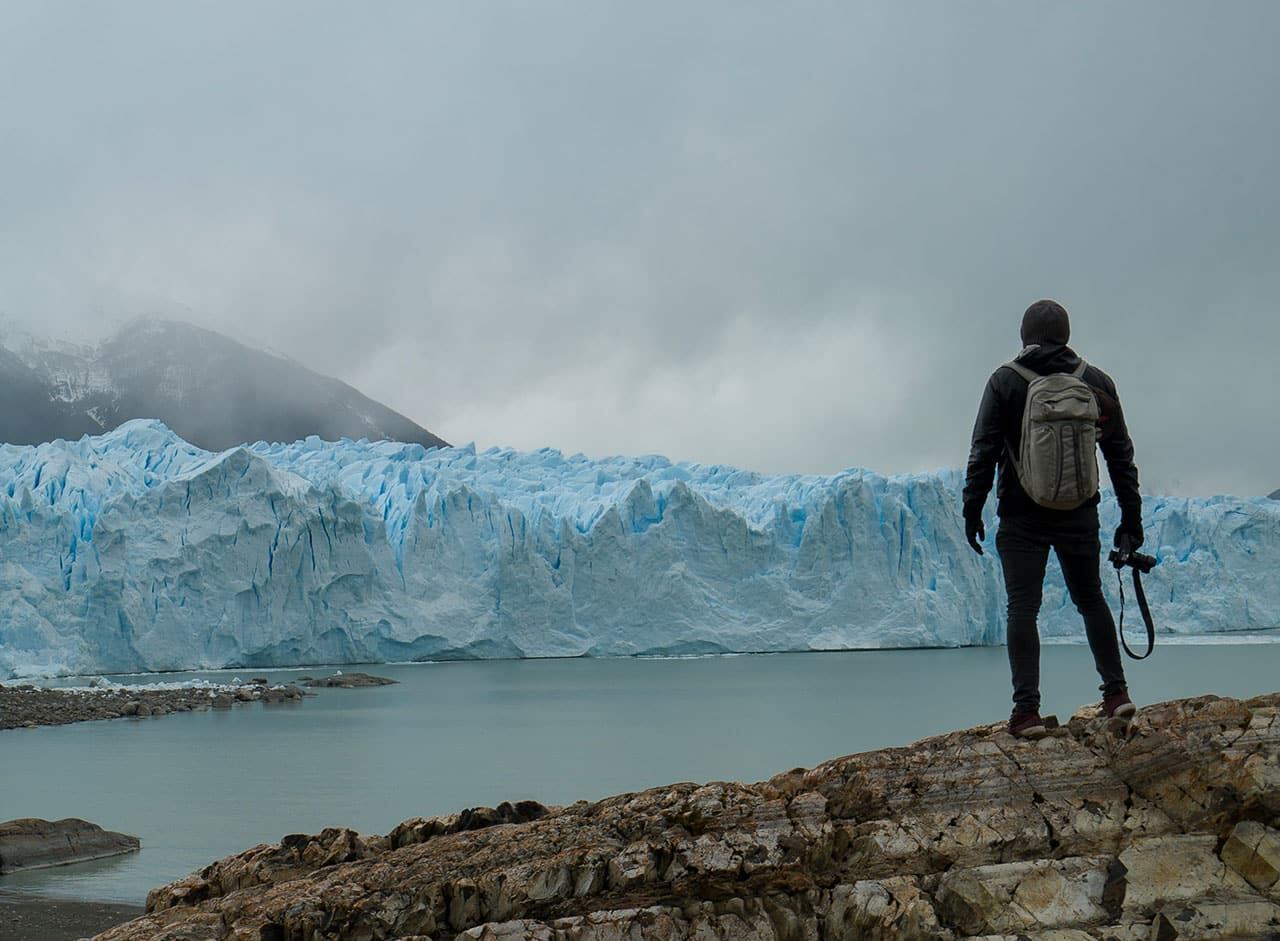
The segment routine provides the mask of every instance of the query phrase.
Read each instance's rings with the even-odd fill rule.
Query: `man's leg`
[[[1105,697],[1124,691],[1126,683],[1117,637],[1116,626],[1108,603],[1102,591],[1100,573],[1101,547],[1097,531],[1095,528],[1089,535],[1075,535],[1068,539],[1055,540],[1055,548],[1072,601],[1083,618],[1088,640],[1102,684],[1100,688]]]
[[[1040,648],[1037,624],[1049,547],[1049,542],[1037,533],[1032,526],[1014,519],[1000,521],[996,544],[1003,570],[1008,601],[1007,642],[1013,685],[1013,699],[1016,712],[1038,712],[1040,703],[1039,677]]]

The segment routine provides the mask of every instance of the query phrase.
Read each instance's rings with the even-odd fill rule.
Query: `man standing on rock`
[[[1133,446],[1112,379],[1098,368],[1085,363],[1068,345],[1070,330],[1067,311],[1054,300],[1039,300],[1026,309],[1021,326],[1022,350],[1013,361],[998,368],[988,381],[975,423],[963,497],[966,537],[977,554],[983,554],[983,507],[999,466],[996,543],[1008,595],[1007,643],[1013,683],[1013,708],[1008,728],[1014,736],[1037,738],[1046,732],[1040,714],[1038,617],[1049,549],[1055,550],[1072,600],[1083,619],[1089,644],[1102,682],[1103,710],[1107,716],[1129,717],[1136,710],[1128,695],[1114,620],[1101,588],[1098,477],[1095,447],[1100,445],[1123,517],[1113,540],[1120,551],[1134,551],[1143,544],[1140,494]]]

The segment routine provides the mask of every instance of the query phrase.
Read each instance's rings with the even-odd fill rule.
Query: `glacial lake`
[[[230,710],[0,732],[0,818],[75,816],[142,837],[141,853],[106,861],[0,877],[0,888],[48,895],[141,902],[147,891],[227,855],[288,834],[344,824],[366,833],[384,833],[403,819],[520,798],[562,804],[679,781],[760,780],[782,770],[1007,717],[1009,680],[1005,647],[728,656],[682,659],[550,660],[463,662],[353,667],[397,679],[400,686],[324,691],[300,704],[240,706]],[[1134,697],[1141,703],[1204,693],[1250,696],[1280,688],[1280,644],[1274,635],[1256,643],[1164,644],[1148,662],[1126,664]],[[1087,647],[1047,644],[1043,649],[1044,712],[1065,717],[1100,694]],[[250,670],[118,678],[124,682],[267,675],[278,682],[332,671]]]

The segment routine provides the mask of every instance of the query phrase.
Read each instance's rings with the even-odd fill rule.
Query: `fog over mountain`
[[[1275,166],[1280,143],[1280,4],[1273,0],[1032,3],[625,3],[615,0],[509,3],[68,3],[7,0],[0,13],[0,315],[54,323],[83,339],[143,312],[196,323],[255,346],[278,348],[456,441],[601,455],[653,453],[774,473],[833,473],[853,465],[896,474],[964,465],[981,392],[992,370],[1018,352],[1020,314],[1038,297],[1056,297],[1071,313],[1073,347],[1118,383],[1145,493],[1265,495],[1280,485],[1280,435],[1270,433],[1279,396],[1280,195]]]
[[[31,444],[106,432],[133,418],[158,418],[191,442],[210,450],[220,450],[248,441],[292,442],[314,434],[324,439],[393,439],[433,447],[447,444],[431,432],[337,379],[324,376],[280,354],[254,349],[218,333],[181,322],[146,318],[132,321],[100,344],[89,345],[40,337],[9,327],[0,330],[0,394],[6,406],[0,413],[0,443]]]

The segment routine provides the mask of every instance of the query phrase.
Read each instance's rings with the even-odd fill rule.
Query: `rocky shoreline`
[[[678,784],[554,809],[529,802],[405,822],[384,836],[361,836],[346,828],[290,837],[214,863],[200,873],[150,893],[145,917],[103,933],[102,941],[172,941],[377,939],[495,941],[637,941],[853,938],[1014,941],[1128,941],[1280,937],[1280,698],[1280,693],[1243,701],[1207,696],[1146,707],[1130,725],[1083,711],[1039,742],[1017,741],[997,726],[972,729],[783,773],[761,783]]]
[[[296,702],[315,694],[303,689],[354,689],[396,685],[398,681],[361,672],[345,673],[338,671],[327,677],[300,676],[295,683],[274,683],[266,677],[255,677],[247,683],[218,684],[204,683],[137,685],[108,684],[98,680],[88,687],[63,688],[0,684],[0,730],[71,724],[76,722],[123,718],[144,718],[212,709],[226,709],[253,702],[272,704]]]
[[[391,685],[397,685],[398,681],[361,672],[344,673],[338,670],[332,676],[316,678],[308,676],[298,678],[299,685],[309,688],[333,688],[350,689],[376,687]]]
[[[31,685],[11,686],[0,685],[0,730],[71,724],[76,722],[123,718],[141,718],[212,709],[226,709],[251,702],[280,703],[300,701],[307,693],[294,685],[273,685],[263,679],[240,685],[196,685],[165,688],[116,686],[64,689],[39,687]]]

